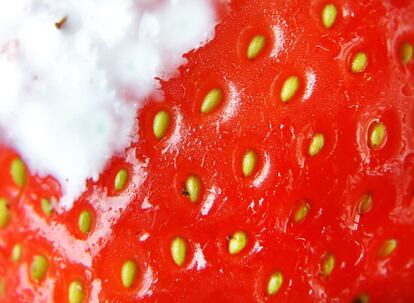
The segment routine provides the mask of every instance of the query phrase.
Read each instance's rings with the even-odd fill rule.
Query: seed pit
[[[281,89],[280,96],[281,101],[285,103],[289,102],[297,93],[299,89],[300,85],[300,81],[298,77],[293,75],[294,76],[289,76],[284,82]]]
[[[251,149],[248,149],[245,153],[242,160],[242,172],[244,177],[249,177],[253,175],[256,170],[257,163],[258,159],[258,157],[255,151]]]
[[[160,110],[155,116],[153,120],[153,133],[155,137],[159,140],[163,139],[165,136],[169,128],[171,119],[170,115],[167,111],[163,110]]]
[[[309,143],[308,154],[309,156],[313,157],[319,154],[323,148],[325,144],[325,138],[323,134],[319,133],[312,137],[310,144]]]
[[[4,295],[6,290],[6,283],[4,278],[0,278],[0,297],[1,299]]]
[[[254,21],[242,29],[237,33],[238,39],[236,46],[237,55],[240,63],[245,65],[246,68],[252,67],[253,62],[257,63],[257,67],[270,56],[274,55],[273,51],[278,47],[275,35],[279,33],[275,30],[274,26],[264,19]]]
[[[10,169],[10,173],[12,178],[14,182],[18,187],[22,187],[26,184],[27,178],[27,171],[26,166],[22,160],[18,158],[17,158],[12,161]]]
[[[394,252],[397,247],[398,242],[397,241],[396,239],[389,239],[385,241],[382,246],[379,250],[378,253],[380,257],[384,258],[388,257]]]
[[[272,296],[276,294],[280,289],[283,283],[284,278],[282,273],[278,271],[275,272],[270,275],[267,286],[267,295]]]
[[[219,88],[215,88],[211,90],[205,95],[200,108],[200,112],[203,114],[208,114],[216,110],[221,103],[223,98],[223,91]]]
[[[123,190],[125,186],[128,179],[128,170],[124,168],[121,168],[117,173],[114,180],[114,186],[115,190],[119,192]]]
[[[199,200],[201,191],[201,181],[199,177],[195,175],[191,175],[187,177],[185,184],[184,189],[182,193],[186,196],[188,197],[191,202],[195,203]]]
[[[335,256],[331,253],[328,252],[323,256],[321,264],[321,271],[323,276],[326,277],[330,276],[332,273],[335,267]]]
[[[377,122],[370,127],[369,143],[372,148],[376,149],[380,149],[383,145],[385,141],[387,133],[386,134],[386,129],[384,124]]]
[[[237,231],[229,238],[228,243],[228,252],[232,255],[238,254],[239,253],[246,247],[247,243],[247,235],[245,232],[241,231]]]
[[[414,51],[414,47],[412,43],[408,42],[402,42],[399,48],[399,55],[400,59],[403,64],[407,64],[411,62],[413,58]]]
[[[122,285],[126,288],[130,288],[133,286],[136,279],[137,270],[137,266],[135,262],[132,260],[126,260],[122,266],[121,271],[121,275]]]
[[[68,290],[68,295],[69,303],[82,303],[85,296],[85,294],[82,283],[78,281],[75,280],[70,283]]]
[[[81,212],[78,219],[78,226],[80,231],[84,234],[86,234],[90,232],[93,222],[93,216],[91,212],[87,210],[85,210]]]
[[[321,14],[323,25],[326,27],[324,28],[330,29],[334,24],[336,20],[337,16],[337,9],[335,5],[331,3],[324,6],[324,7]]]
[[[385,161],[400,154],[400,150],[404,148],[404,140],[401,140],[403,130],[395,109],[377,112],[378,108],[374,106],[370,108],[371,114],[366,113],[360,116],[356,136],[359,152],[373,164],[375,163],[379,164],[379,161]]]
[[[294,223],[298,223],[303,222],[306,218],[310,210],[310,204],[306,201],[302,201],[294,210],[292,214],[292,219]]]
[[[354,73],[360,73],[364,72],[367,67],[368,63],[368,57],[366,53],[364,52],[357,52],[352,59],[351,66],[351,71]]]
[[[351,302],[353,303],[368,303],[369,301],[369,296],[366,294],[362,294],[360,295]]]
[[[175,264],[179,266],[183,266],[185,262],[187,251],[187,245],[184,239],[180,237],[177,237],[171,241],[170,251],[171,255],[172,258]]]
[[[247,57],[249,60],[253,60],[262,52],[266,45],[266,37],[262,35],[256,35],[251,39],[247,49]]]
[[[41,200],[41,208],[43,212],[46,216],[50,216],[51,215],[53,211],[53,207],[50,201],[50,200],[44,198],[42,199]]]
[[[11,256],[12,261],[15,263],[19,262],[21,258],[23,249],[21,244],[15,244],[12,249]]]
[[[361,197],[359,199],[357,203],[358,207],[358,212],[360,215],[364,215],[365,214],[371,210],[373,204],[373,200],[371,195],[367,193]]]
[[[11,213],[9,207],[8,202],[6,199],[2,198],[0,198],[0,229],[2,229],[6,227],[10,221],[11,217]]]
[[[32,280],[36,282],[40,282],[46,275],[49,267],[49,263],[47,258],[45,256],[39,255],[35,255],[32,260],[31,267],[31,276]]]

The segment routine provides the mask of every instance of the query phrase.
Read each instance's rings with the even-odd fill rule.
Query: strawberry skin
[[[126,150],[124,157],[113,157],[97,183],[88,180],[88,189],[69,212],[61,212],[58,203],[61,188],[52,178],[33,176],[15,152],[4,146],[0,148],[0,301],[5,302],[326,302],[412,302],[414,298],[414,247],[411,242],[414,235],[414,59],[414,3],[408,0],[366,1],[291,1],[239,0],[232,3],[232,11],[216,29],[216,38],[204,47],[186,55],[189,63],[179,69],[179,76],[161,84],[166,98],[163,102],[149,100],[138,114],[139,140]]]

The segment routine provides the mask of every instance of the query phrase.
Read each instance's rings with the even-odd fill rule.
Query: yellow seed
[[[91,228],[93,219],[90,211],[85,210],[80,213],[78,220],[78,226],[80,231],[85,234],[89,232]]]
[[[11,256],[12,261],[16,263],[19,261],[22,255],[22,245],[20,244],[15,244],[12,249]]]
[[[223,93],[221,89],[217,88],[215,88],[210,91],[205,97],[203,101],[200,109],[201,113],[205,114],[210,113],[216,109],[219,105],[221,102],[223,97]]]
[[[185,240],[180,237],[176,237],[176,238],[172,240],[170,250],[172,258],[175,264],[179,265],[177,266],[181,266],[184,264],[186,257],[187,250],[187,246]]]
[[[170,124],[170,115],[167,111],[163,110],[162,110],[155,115],[153,122],[153,132],[155,136],[158,140],[161,140],[165,136]]]
[[[132,287],[135,281],[137,272],[137,266],[135,262],[131,260],[125,261],[121,269],[121,277],[122,283],[125,288],[129,288]]]
[[[72,281],[70,285],[69,284],[68,295],[69,303],[81,303],[83,300],[85,295],[84,290],[82,284],[78,281]]]
[[[11,212],[10,212],[7,200],[3,198],[0,198],[0,229],[2,229],[6,227],[10,220],[11,216]]]
[[[121,191],[124,189],[126,182],[128,178],[128,171],[125,169],[120,169],[116,175],[114,182],[114,186],[117,191]]]
[[[385,126],[381,123],[376,123],[376,125],[374,126],[370,136],[370,142],[372,147],[375,148],[379,148],[382,144],[384,140],[386,132]]]
[[[327,277],[328,276],[333,272],[335,265],[335,257],[334,255],[330,253],[326,253],[322,260],[322,272],[323,276]]]
[[[318,155],[323,148],[325,144],[325,140],[324,135],[319,133],[319,134],[314,135],[311,141],[309,146],[308,151],[309,156],[313,156],[311,157]]]
[[[368,64],[368,58],[366,53],[362,52],[358,52],[354,57],[352,61],[351,70],[354,73],[360,73],[364,71]]]
[[[322,20],[324,25],[327,29],[331,28],[334,24],[336,20],[337,14],[337,9],[335,5],[333,4],[326,4],[322,12]]]
[[[6,283],[4,278],[0,278],[0,298],[4,296],[6,289]]]
[[[41,255],[37,255],[33,257],[33,258],[31,266],[31,275],[32,279],[36,282],[38,282],[44,278],[47,272],[49,267],[49,263],[46,257],[45,257]]]
[[[403,42],[405,43],[402,43],[399,50],[400,60],[405,64],[409,63],[413,58],[414,50],[414,45],[408,42]]]
[[[277,271],[278,272],[274,272],[270,277],[268,281],[267,288],[267,294],[270,296],[274,295],[278,292],[281,287],[283,283],[283,275],[282,273]]]
[[[264,48],[266,44],[266,39],[264,36],[260,35],[255,35],[257,36],[253,37],[249,44],[247,51],[247,58],[251,60],[255,59],[262,51]]]
[[[228,244],[228,249],[229,253],[233,255],[236,254],[240,253],[245,247],[247,244],[247,235],[245,232],[241,231],[236,231],[231,237]]]
[[[379,256],[382,257],[387,257],[391,255],[397,247],[397,243],[398,244],[396,239],[387,239],[382,246],[379,251]]]
[[[286,79],[282,87],[280,95],[282,102],[289,102],[296,94],[299,88],[300,83],[299,82],[299,78],[296,76],[290,76],[290,77]]]
[[[293,219],[294,222],[297,223],[301,222],[305,219],[308,214],[310,209],[310,205],[305,200],[297,209],[294,214]]]
[[[244,154],[242,162],[242,171],[244,176],[247,177],[251,176],[254,173],[257,162],[257,155],[253,150],[249,150]]]
[[[201,183],[200,178],[194,175],[191,175],[187,178],[185,186],[186,190],[186,191],[191,202],[197,202],[199,198],[201,189]]]
[[[48,199],[42,199],[41,201],[41,205],[42,211],[43,211],[45,215],[50,216],[52,214],[53,210],[53,209],[52,205]]]
[[[353,303],[368,303],[369,301],[369,296],[366,294],[362,294],[359,296],[355,299],[354,299]]]
[[[12,161],[10,169],[10,173],[13,180],[16,185],[20,187],[24,186],[26,184],[27,174],[26,166],[22,160],[18,158],[17,158]]]
[[[368,212],[372,207],[372,196],[369,194],[365,194],[359,199],[358,206],[358,212],[361,216],[362,215]]]

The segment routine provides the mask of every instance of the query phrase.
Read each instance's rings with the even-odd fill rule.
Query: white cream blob
[[[136,137],[135,115],[147,96],[157,91],[159,84],[155,77],[168,79],[185,60],[182,55],[208,41],[214,35],[215,13],[211,0],[18,0],[8,1],[0,0],[0,139],[11,145],[20,152],[32,171],[42,176],[51,175],[61,183],[63,195],[60,205],[69,209],[78,196],[85,190],[86,180],[91,177],[96,180],[107,162],[114,154],[121,153]],[[60,29],[55,25],[66,18]]]

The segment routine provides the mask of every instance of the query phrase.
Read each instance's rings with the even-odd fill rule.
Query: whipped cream
[[[87,178],[96,180],[108,161],[113,155],[124,152],[133,140],[138,140],[135,122],[137,110],[142,107],[146,96],[159,92],[159,84],[155,77],[169,79],[186,60],[181,56],[213,38],[216,21],[213,0],[36,0],[16,0],[11,1],[0,1],[0,139],[15,148],[27,163],[33,173],[43,176],[51,175],[61,183],[63,196],[60,203],[67,210],[85,189]]]

